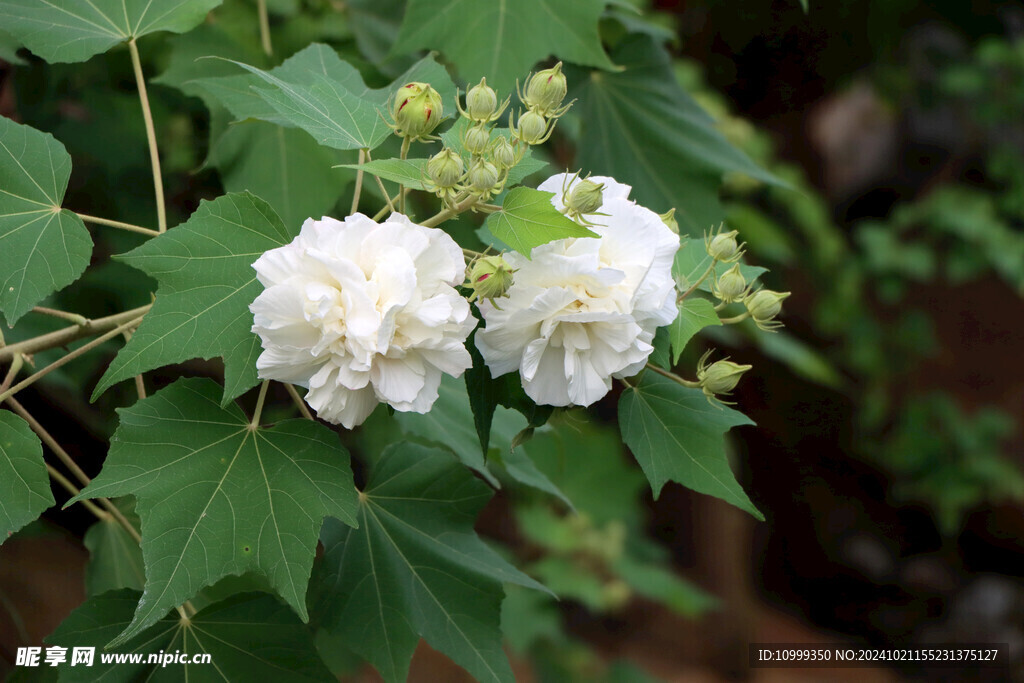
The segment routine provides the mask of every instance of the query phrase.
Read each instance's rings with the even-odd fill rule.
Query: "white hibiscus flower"
[[[669,324],[677,316],[676,291],[670,268],[680,240],[655,213],[627,199],[631,188],[608,177],[590,177],[592,181],[604,184],[602,205],[598,213],[583,216],[600,238],[565,239],[534,248],[531,261],[514,252],[505,256],[515,273],[513,284],[504,297],[479,305],[487,326],[474,337],[493,377],[519,370],[526,393],[538,404],[590,406],[611,389],[611,378],[635,375],[645,364],[653,349],[651,343],[657,328]],[[538,189],[555,193],[552,202],[559,209],[564,208],[562,192],[572,176],[557,174],[540,185]]]
[[[473,364],[464,343],[475,324],[466,300],[453,288],[465,277],[462,250],[444,231],[415,225],[404,215],[394,214],[381,225],[360,213],[340,221],[326,217],[319,221],[308,218],[294,242],[263,254],[253,265],[265,289],[250,306],[264,351],[256,362],[260,377],[308,387],[306,400],[321,418],[351,428],[364,421],[379,402],[386,402],[399,411],[427,412],[436,400],[442,373],[458,376]]]

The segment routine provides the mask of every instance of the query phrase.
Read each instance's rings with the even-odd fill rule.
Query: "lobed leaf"
[[[94,596],[108,591],[126,588],[139,591],[143,590],[145,583],[145,570],[142,552],[139,544],[115,518],[109,516],[92,525],[85,533],[83,543],[90,553],[90,560],[86,568],[85,582],[87,595]],[[132,499],[122,499],[114,503],[136,530],[142,527]]]
[[[25,421],[9,411],[0,411],[0,544],[55,503],[50,486],[39,440]]]
[[[516,187],[506,194],[501,210],[488,216],[485,226],[494,236],[528,258],[533,248],[560,239],[574,237],[598,237],[595,233],[561,214],[551,203],[552,193],[525,187]]]
[[[677,363],[688,342],[702,329],[709,326],[721,325],[721,321],[711,301],[699,297],[691,296],[683,300],[678,307],[679,312],[676,318],[668,327],[673,357],[673,363]]]

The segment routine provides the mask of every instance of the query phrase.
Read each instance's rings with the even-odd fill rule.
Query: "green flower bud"
[[[519,160],[515,151],[508,139],[501,135],[495,143],[492,152],[492,158],[494,162],[499,169],[508,169],[516,165]]]
[[[706,365],[706,361],[711,352],[710,351],[701,358],[697,371],[697,378],[704,394],[710,400],[720,395],[728,395],[738,384],[742,374],[751,369],[752,365],[742,365],[731,362],[726,359],[718,361],[710,365]]]
[[[633,594],[633,590],[626,582],[621,579],[615,578],[602,586],[601,591],[601,597],[604,608],[610,611],[616,611],[625,607],[629,602]]]
[[[464,164],[462,158],[450,149],[446,147],[428,160],[427,167],[427,172],[431,180],[438,188],[445,189],[453,187],[460,181],[464,172]]]
[[[490,146],[490,131],[483,125],[478,125],[466,130],[463,136],[463,144],[466,150],[471,154],[475,156],[479,156],[484,154]]]
[[[736,239],[738,232],[734,230],[726,233],[720,233],[711,238],[706,244],[707,253],[718,261],[727,262],[738,259],[742,253],[741,248]]]
[[[735,265],[720,276],[713,286],[713,293],[717,298],[726,303],[732,303],[743,298],[747,291],[747,283],[740,269],[739,263]]]
[[[425,139],[437,126],[443,117],[443,106],[440,94],[427,83],[412,82],[404,86],[397,91],[392,103],[392,114],[395,124],[396,134],[414,139]]]
[[[489,193],[498,184],[499,176],[499,172],[496,166],[492,163],[482,158],[477,158],[471,166],[467,174],[467,181],[470,189],[475,192],[485,194]]]
[[[744,304],[751,317],[762,330],[769,330],[782,325],[773,319],[781,312],[782,301],[790,296],[790,292],[781,293],[762,289],[744,298]]]
[[[660,215],[661,219],[671,231],[677,235],[679,234],[679,228],[678,223],[674,216],[677,209],[673,208],[667,212]]]
[[[493,303],[494,299],[505,295],[513,283],[513,270],[501,255],[479,257],[473,262],[469,269],[467,286],[474,290],[470,301],[477,299],[488,299]]]
[[[586,179],[576,183],[565,198],[565,205],[570,215],[594,214],[602,207],[604,185]]]
[[[480,83],[469,90],[466,95],[466,104],[465,113],[469,119],[478,122],[488,122],[495,113],[498,102],[496,92],[486,84],[486,79],[482,78]]]
[[[547,119],[535,109],[530,109],[519,117],[518,124],[518,128],[512,128],[513,134],[525,143],[529,145],[535,145],[540,144],[547,140],[551,133],[552,127]]]
[[[531,77],[527,82],[523,99],[524,104],[529,108],[538,110],[542,115],[549,116],[560,115],[559,108],[567,93],[567,84],[566,77],[561,73],[562,63],[558,62],[553,68],[541,71]]]

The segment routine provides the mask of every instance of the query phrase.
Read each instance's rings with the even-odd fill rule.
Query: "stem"
[[[259,422],[263,408],[270,380],[264,380],[260,388],[259,394],[250,427],[251,430],[255,430],[259,427]]]
[[[407,158],[411,141],[410,137],[403,137],[403,140],[400,152],[400,160],[406,160]],[[400,186],[399,193],[399,212],[405,215],[406,199],[406,190],[405,186]]]
[[[264,52],[269,56],[273,56],[273,49],[271,40],[268,14],[265,0],[257,0],[257,4],[261,41]]]
[[[477,203],[478,198],[472,196],[465,199],[452,208],[447,208],[436,214],[420,224],[425,227],[433,227],[449,219],[470,208]]]
[[[123,323],[140,317],[150,310],[152,304],[109,316],[87,321],[86,325],[77,325],[12,344],[0,348],[0,361],[11,359],[20,354],[30,355],[45,350],[64,346],[76,340],[100,334],[117,327]]]
[[[110,331],[98,338],[70,352],[61,358],[42,369],[0,394],[0,402],[7,399],[51,372],[102,344],[108,340],[137,325],[142,320],[141,316]]]
[[[730,318],[724,318],[720,319],[721,324],[725,325],[730,324],[735,324],[741,322],[746,319],[750,317],[750,312],[746,312]]]
[[[314,418],[304,400],[298,393],[294,385],[285,382],[284,386],[298,409],[305,419],[314,420]]]
[[[705,279],[714,272],[715,265],[717,264],[717,259],[712,259],[712,263],[697,281],[682,294],[677,299],[677,303],[682,301],[690,295]]]
[[[352,203],[350,211],[350,215],[356,213],[358,206],[361,193],[364,175],[363,165],[366,157],[366,150],[360,148],[358,156],[358,164],[359,166],[355,182],[355,186]]]
[[[163,234],[167,229],[166,211],[159,157],[153,121],[140,58],[135,39],[133,38],[128,43],[145,123],[150,156],[156,198],[159,232]]]
[[[650,363],[646,363],[646,367],[651,370],[676,382],[684,386],[691,388],[700,388],[700,382],[686,380],[675,374]]]
[[[0,394],[7,391],[17,374],[21,369],[24,363],[24,359],[22,355],[18,354],[13,359],[6,375],[0,386]]]
[[[156,236],[161,233],[151,229],[113,220],[100,218],[76,212],[76,215],[85,222],[117,228],[151,236]]]
[[[44,307],[37,306],[32,309],[33,312],[60,318],[71,321],[80,326],[84,326],[89,322],[87,318],[81,315],[77,314]]]
[[[388,201],[388,206],[383,207],[373,218],[374,222],[378,221],[386,215],[389,211],[394,212],[393,203],[398,201],[401,193],[397,194]]]
[[[58,470],[48,463],[45,463],[50,477],[69,493],[73,496],[77,496],[81,492],[78,488]],[[105,521],[111,518],[111,515],[101,510],[89,500],[80,500],[78,502],[100,520]]]

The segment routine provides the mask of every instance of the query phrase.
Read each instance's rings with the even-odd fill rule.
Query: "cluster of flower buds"
[[[433,139],[432,133],[443,118],[443,104],[440,94],[427,83],[411,82],[398,89],[392,101],[391,110],[392,122],[387,124],[397,135],[409,141],[417,140],[422,141]]]
[[[781,312],[783,300],[790,296],[790,292],[777,292],[765,289],[753,290],[744,275],[738,262],[744,252],[743,245],[737,241],[738,232],[734,230],[726,232],[721,231],[705,238],[705,249],[714,262],[734,263],[733,266],[713,279],[711,285],[712,294],[720,301],[719,309],[729,304],[742,302],[746,309],[746,314],[737,320],[750,317],[761,330],[772,331],[783,325],[775,319]]]
[[[719,396],[727,396],[734,390],[743,374],[753,367],[749,365],[740,365],[725,359],[708,364],[707,361],[713,351],[709,350],[703,355],[698,364],[697,373],[697,380],[701,389],[713,406],[715,401],[722,403],[730,403],[722,400]]]
[[[520,111],[517,121],[514,125],[512,115],[509,116],[509,128],[516,139],[527,145],[540,145],[549,138],[555,126],[557,119],[566,113],[573,103],[562,105],[567,93],[567,80],[561,69],[563,64],[560,62],[552,68],[540,71],[527,79],[525,89],[517,89],[520,100],[526,107],[525,113]]]
[[[501,255],[479,256],[467,267],[467,281],[465,286],[474,290],[468,301],[487,299],[499,309],[495,299],[504,296],[513,283],[513,275],[514,271]]]

